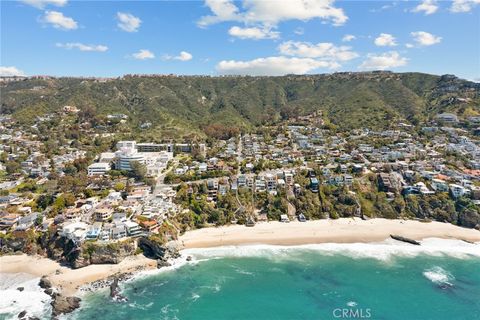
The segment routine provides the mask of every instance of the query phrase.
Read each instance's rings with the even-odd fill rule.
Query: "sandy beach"
[[[341,243],[378,242],[389,238],[391,233],[417,240],[429,238],[458,239],[473,242],[480,242],[480,231],[458,227],[451,224],[435,222],[423,222],[408,220],[398,220],[374,219],[366,221],[359,219],[350,219],[346,219],[283,223],[277,222],[259,223],[254,227],[247,227],[240,225],[201,229],[187,232],[179,238],[179,242],[182,248],[203,248],[233,245],[248,245],[259,244],[282,245],[293,245],[327,243]],[[54,286],[67,295],[73,295],[78,291],[79,287],[108,277],[117,273],[137,272],[140,268],[147,270],[156,268],[156,261],[140,255],[126,258],[119,264],[92,265],[78,269],[67,268],[52,260],[36,256],[15,255],[0,257],[0,273],[27,273],[39,277],[46,275],[50,278]]]
[[[72,269],[62,266],[58,263],[52,260],[37,256],[18,255],[4,256],[0,257],[0,273],[27,273],[39,277],[47,275],[52,282],[53,286],[57,288],[66,295],[75,295],[79,288],[82,286],[98,280],[104,279],[114,274],[121,273],[136,272],[139,268],[150,269],[155,269],[157,265],[156,261],[140,255],[128,257],[118,264],[91,265],[80,269]]]
[[[184,248],[202,248],[233,245],[263,244],[278,245],[293,245],[327,243],[337,243],[376,242],[385,240],[392,234],[399,235],[417,240],[428,238],[457,239],[475,242],[480,241],[480,231],[456,226],[447,223],[433,222],[423,222],[408,220],[372,219],[366,221],[356,218],[344,218],[335,220],[320,220],[304,222],[292,222],[288,223],[274,222],[259,223],[253,227],[247,227],[240,225],[201,229],[188,232],[181,236],[179,240]]]

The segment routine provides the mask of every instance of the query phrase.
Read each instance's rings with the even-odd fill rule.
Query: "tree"
[[[14,161],[7,161],[5,166],[8,174],[13,174],[19,172],[20,168],[21,168],[20,164]]]
[[[54,202],[54,198],[52,195],[48,194],[41,194],[36,201],[37,203],[38,208],[44,210]]]
[[[125,186],[126,187],[124,183],[122,182],[117,182],[114,186],[115,191],[119,192],[125,190]]]
[[[129,172],[130,176],[134,178],[139,181],[143,181],[146,177],[147,173],[147,169],[145,165],[137,161],[133,161],[131,162],[130,163],[131,171]]]

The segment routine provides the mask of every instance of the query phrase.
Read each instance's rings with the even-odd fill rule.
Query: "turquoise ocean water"
[[[171,270],[143,275],[123,284],[123,292],[130,300],[126,303],[112,303],[106,291],[85,295],[82,309],[68,318],[91,320],[96,319],[196,319],[200,320],[223,319],[388,319],[396,320],[415,319],[449,320],[456,319],[480,319],[480,244],[474,245],[454,241],[432,240],[421,248],[400,244],[358,244],[342,245],[338,244],[292,247],[258,246],[192,250],[183,254],[193,256],[195,261]]]

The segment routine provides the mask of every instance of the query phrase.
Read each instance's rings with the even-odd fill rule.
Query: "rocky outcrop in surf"
[[[395,240],[411,244],[416,245],[421,245],[421,243],[413,239],[412,239],[397,235],[390,235],[391,238]]]

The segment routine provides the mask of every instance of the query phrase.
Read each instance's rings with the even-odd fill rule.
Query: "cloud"
[[[162,57],[164,61],[165,60],[173,60],[188,61],[192,59],[193,57],[193,55],[185,51],[181,51],[178,56],[165,55]]]
[[[228,32],[231,36],[237,37],[241,39],[252,39],[256,40],[265,39],[275,39],[279,38],[280,33],[267,28],[263,28],[263,29],[255,27],[248,28],[243,28],[236,26],[231,27]]]
[[[252,75],[256,76],[261,75],[271,75],[276,76],[288,74],[305,74],[319,68],[334,68],[338,67],[338,64],[325,61],[320,61],[309,58],[301,58],[277,56],[278,57],[270,57],[262,58],[246,61],[225,60],[221,61],[217,64],[216,69],[220,74],[233,75]]]
[[[303,35],[305,31],[303,28],[299,27],[297,28],[293,31],[293,32],[298,35]]]
[[[374,40],[375,45],[380,46],[395,46],[397,45],[395,37],[390,34],[382,33]]]
[[[383,6],[379,8],[375,8],[370,10],[369,11],[373,13],[376,13],[391,9],[397,6],[398,4],[399,3],[395,1],[390,4],[383,5]]]
[[[412,11],[417,13],[420,12],[424,12],[425,15],[429,15],[435,13],[438,9],[439,8],[436,2],[436,0],[423,0],[422,2],[415,7]]]
[[[44,9],[47,5],[51,5],[55,6],[62,7],[67,4],[67,0],[21,0],[21,2],[22,2],[29,5],[39,9]]]
[[[117,26],[121,29],[127,32],[137,32],[142,22],[143,21],[139,18],[129,13],[127,13],[117,12],[117,16],[118,22]]]
[[[347,61],[358,57],[357,53],[351,50],[351,48],[347,46],[336,46],[331,43],[322,43],[312,44],[308,42],[300,42],[288,41],[284,42],[278,46],[278,50],[281,54],[291,56],[301,57],[306,58],[318,58],[323,60],[338,61]]]
[[[56,43],[56,47],[63,48],[71,50],[72,49],[77,49],[81,51],[94,52],[104,52],[108,50],[108,47],[104,45],[88,45],[80,43]]]
[[[356,39],[356,36],[350,34],[348,34],[346,35],[342,38],[343,43],[344,42],[349,42]]]
[[[441,42],[442,37],[439,37],[424,31],[418,31],[416,32],[411,32],[414,41],[420,46],[430,46]]]
[[[405,66],[408,60],[407,58],[401,57],[399,53],[395,51],[391,51],[380,55],[370,54],[367,56],[367,60],[363,61],[363,62],[359,67],[359,69],[370,70],[383,70],[398,67]]]
[[[78,28],[78,26],[77,22],[73,19],[69,17],[64,16],[63,13],[55,11],[46,11],[44,16],[42,17],[41,21],[45,23],[51,24],[54,28],[65,30],[73,30]]]
[[[133,52],[132,56],[134,59],[141,60],[151,59],[155,58],[155,57],[154,53],[150,51],[145,49],[142,49],[138,51],[140,52],[134,53]]]
[[[230,21],[242,22],[249,25],[255,24],[259,24],[267,26],[273,26],[283,21],[292,20],[299,20],[306,21],[317,18],[337,26],[345,24],[348,19],[343,10],[334,6],[334,0],[294,0],[284,1],[280,4],[276,1],[254,0],[243,0],[242,11],[234,4],[233,0],[205,0],[205,5],[212,11],[212,15],[205,16],[201,17],[197,24],[202,28],[215,23]]]
[[[181,51],[179,55],[175,57],[174,58],[174,59],[182,61],[188,61],[192,59],[194,57],[191,54],[185,51]]]
[[[25,73],[21,70],[18,69],[14,66],[0,66],[0,76],[25,76]]]
[[[480,0],[453,0],[452,4],[450,8],[450,11],[454,13],[461,13],[470,12],[476,5],[480,4]]]

